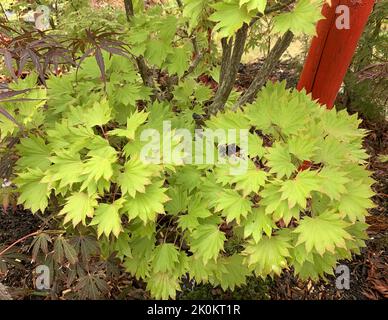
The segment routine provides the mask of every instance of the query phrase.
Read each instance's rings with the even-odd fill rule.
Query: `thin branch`
[[[152,88],[156,88],[155,87],[153,79],[153,73],[151,69],[147,66],[143,57],[144,56],[138,56],[140,57],[136,57],[136,62],[138,66],[139,72],[143,81],[144,85],[148,86]]]
[[[33,232],[24,236],[21,238],[17,240],[0,252],[0,257],[2,256],[13,247],[19,243],[25,240],[30,237],[37,235],[42,231],[40,230]]]
[[[221,38],[222,51],[221,66],[220,70],[219,85],[222,85],[223,81],[224,81],[225,75],[229,65],[230,65],[230,61],[232,49],[233,41],[231,37],[228,42],[228,38],[223,38],[222,40]]]
[[[132,0],[124,0],[124,5],[126,13],[127,20],[130,21],[130,18],[134,16],[134,11],[133,4]]]
[[[222,56],[220,75],[219,88],[211,105],[209,108],[210,113],[214,114],[223,109],[232,89],[236,79],[239,66],[244,49],[247,36],[248,28],[252,26],[259,19],[263,16],[284,9],[296,1],[294,0],[280,0],[280,2],[266,9],[264,14],[259,14],[250,21],[249,25],[245,24],[237,31],[232,52],[232,42],[230,38],[229,43],[225,37],[221,41],[223,51]],[[271,58],[275,59],[277,55],[277,51],[270,53],[270,54],[267,60]],[[267,63],[268,69],[272,71],[273,67],[271,61]],[[291,34],[291,38],[289,39],[290,34],[287,33],[286,39],[290,41],[292,40],[292,32]],[[280,57],[281,55],[284,51],[281,51]],[[235,105],[234,108],[239,107]],[[258,87],[262,87],[259,84]],[[289,44],[285,47],[287,48]],[[254,89],[253,91],[257,93]],[[277,49],[281,49],[277,47]]]
[[[235,110],[246,103],[252,102],[256,96],[258,92],[266,82],[268,78],[283,54],[289,46],[292,40],[294,35],[291,31],[287,31],[282,37],[278,39],[273,48],[272,48],[261,69],[256,75],[251,84],[247,90],[233,107],[234,111]]]
[[[40,229],[36,231],[26,235],[19,239],[15,241],[0,252],[0,257],[2,256],[13,247],[19,243],[33,236],[35,236],[41,233],[50,234],[63,234],[67,231],[63,230],[42,230],[42,228],[40,228]]]
[[[221,85],[219,86],[212,104],[211,104],[209,108],[209,112],[213,114],[217,113],[219,110],[223,109],[226,102],[233,88],[241,59],[244,49],[247,36],[248,28],[248,24],[243,24],[243,26],[236,32],[234,44],[232,53],[230,59],[230,63],[225,71],[225,75]]]
[[[203,57],[203,54],[199,53],[192,62],[189,67],[181,78],[182,81],[185,78],[194,71],[200,62]]]
[[[0,2],[0,8],[1,8],[7,22],[9,22],[9,20],[6,12],[2,4]]]

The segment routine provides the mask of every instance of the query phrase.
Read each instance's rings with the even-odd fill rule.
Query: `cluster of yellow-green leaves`
[[[195,74],[184,79],[173,88],[171,100],[151,102],[152,89],[144,86],[132,60],[119,56],[105,57],[106,83],[101,82],[99,69],[93,57],[85,59],[80,70],[47,79],[48,90],[38,87],[23,95],[30,100],[4,104],[5,109],[20,123],[20,128],[7,118],[1,118],[1,137],[22,136],[17,146],[19,157],[12,180],[17,184],[20,204],[33,211],[56,213],[70,235],[77,228],[98,235],[104,256],[115,252],[130,275],[144,280],[154,298],[175,298],[183,277],[229,289],[242,285],[250,274],[259,277],[279,275],[284,269],[292,267],[299,277],[316,279],[332,273],[338,259],[348,259],[364,245],[367,209],[372,206],[371,175],[365,168],[366,154],[361,146],[365,131],[358,128],[359,122],[356,115],[350,116],[345,111],[325,110],[304,93],[285,89],[285,83],[268,84],[259,94],[255,102],[233,112],[228,102],[225,110],[201,124],[195,123],[193,114],[204,115],[204,106],[214,93],[210,88],[195,81]],[[172,129],[188,128],[192,133],[197,128],[249,130],[247,155],[248,171],[239,175],[230,175],[230,165],[169,163],[149,164],[141,161],[140,153],[144,143],[138,138],[144,129],[157,129],[163,137],[163,120],[171,121]],[[187,38],[180,46],[171,46],[176,30],[176,18],[168,16],[156,22],[134,17],[132,30],[127,38],[135,55],[143,55],[149,64],[181,77],[190,65],[190,42]],[[250,6],[265,8],[265,1],[231,1],[216,2],[209,18],[224,37],[230,35],[258,12]],[[289,23],[299,21],[297,31],[307,31],[320,16],[309,1],[300,0],[294,11],[280,15],[277,24],[279,31],[293,27]],[[199,23],[205,7],[203,0],[187,0],[183,12],[192,27]],[[32,74],[26,79],[10,86],[15,89],[35,88],[36,77]],[[286,15],[292,13],[299,19],[288,19]]]
[[[364,245],[367,208],[372,207],[370,187],[373,181],[364,166],[367,155],[360,145],[365,132],[358,128],[359,122],[356,115],[350,116],[345,111],[325,110],[302,92],[286,90],[283,84],[269,84],[263,89],[254,103],[236,112],[228,110],[209,119],[205,126],[209,128],[222,128],[249,129],[249,163],[247,172],[241,175],[230,175],[228,165],[199,165],[145,164],[138,158],[142,143],[139,139],[140,132],[148,127],[162,130],[162,120],[171,120],[174,130],[184,125],[192,131],[195,124],[172,110],[170,103],[149,103],[147,110],[139,111],[133,107],[124,121],[121,109],[115,107],[115,100],[89,94],[72,96],[78,87],[72,86],[75,75],[71,73],[62,77],[49,79],[48,110],[41,114],[42,105],[35,106],[30,102],[20,103],[19,110],[29,110],[42,125],[20,141],[16,183],[20,191],[19,202],[34,212],[48,209],[50,196],[55,196],[60,204],[57,214],[62,218],[65,227],[83,225],[96,232],[107,252],[116,251],[128,272],[134,276],[145,280],[152,295],[157,298],[175,297],[182,277],[187,274],[197,282],[209,282],[213,285],[232,289],[244,283],[247,276],[253,274],[262,277],[281,273],[283,269],[292,267],[301,278],[317,278],[331,273],[338,259],[348,259]],[[62,104],[57,105],[58,93],[56,87],[61,84]],[[45,95],[44,90],[38,89],[33,94]],[[193,111],[188,107],[180,113]],[[307,160],[309,164],[303,171],[303,165]],[[262,136],[269,140],[264,145]],[[142,99],[147,99],[142,89]]]

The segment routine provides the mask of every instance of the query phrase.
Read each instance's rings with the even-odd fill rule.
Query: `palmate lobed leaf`
[[[271,168],[270,173],[276,173],[277,177],[281,178],[285,176],[288,178],[296,170],[296,166],[292,163],[290,154],[288,149],[286,145],[283,145],[277,142],[273,147],[269,149],[269,153],[264,156],[268,159],[268,164]]]
[[[259,276],[265,276],[273,273],[279,275],[283,269],[287,266],[287,259],[290,255],[289,249],[291,245],[288,241],[289,239],[285,237],[277,235],[270,238],[265,236],[257,243],[253,242],[249,242],[242,254],[246,257],[246,264],[250,267],[254,268],[254,272]]]
[[[177,263],[179,263],[179,253],[176,247],[171,243],[165,243],[160,245],[155,248],[154,255],[152,263],[153,272],[157,273],[160,272],[170,272],[174,271]]]
[[[294,9],[290,12],[283,13],[278,15],[274,18],[274,31],[283,33],[289,30],[296,34],[304,33],[312,35],[316,34],[315,26],[317,21],[323,18],[323,17],[320,11],[321,2],[314,0],[298,0],[298,1]]]
[[[97,208],[93,219],[90,224],[92,226],[97,225],[97,233],[99,238],[103,233],[107,238],[112,233],[117,238],[123,230],[121,222],[121,216],[119,211],[122,207],[125,200],[121,198],[110,204],[106,203],[101,203]]]
[[[220,37],[229,37],[233,36],[236,31],[245,23],[249,24],[250,20],[251,20],[255,13],[250,13],[245,5],[240,8],[239,0],[233,0],[229,2],[219,2],[213,5],[213,7],[216,11],[208,19],[217,23],[214,28],[214,29],[220,33]]]
[[[240,0],[239,3],[240,7],[246,4],[248,11],[257,10],[261,13],[265,13],[264,12],[267,2],[267,0]]]
[[[48,200],[51,189],[49,183],[40,182],[44,176],[44,173],[39,169],[28,169],[26,172],[20,173],[15,182],[17,183],[19,190],[20,194],[18,200],[18,204],[23,204],[24,207],[30,209],[34,213],[38,211],[44,212],[48,205]]]
[[[144,193],[137,193],[134,198],[127,198],[124,203],[123,212],[127,215],[129,219],[133,219],[138,218],[142,220],[145,224],[150,221],[155,221],[157,214],[164,214],[164,203],[168,201],[169,197],[164,193],[167,189],[162,187],[164,181],[154,181],[151,185],[147,186]]]
[[[221,231],[219,229],[217,225],[209,225],[200,225],[193,231],[192,235],[191,246],[191,250],[197,257],[202,259],[203,263],[206,264],[210,260],[217,260],[220,251],[224,250],[224,242],[226,239],[225,234]]]
[[[261,208],[256,208],[252,210],[247,219],[244,223],[244,238],[252,237],[257,244],[261,239],[264,233],[269,237],[271,237],[273,229],[277,228],[270,215],[265,214],[264,207],[259,207]]]
[[[115,135],[121,137],[125,137],[130,140],[133,140],[135,137],[135,133],[139,126],[145,122],[148,116],[148,113],[144,112],[139,112],[135,111],[127,120],[127,128],[125,129],[116,129],[109,131],[110,136],[111,135]]]
[[[18,151],[23,155],[16,163],[22,167],[34,168],[38,168],[44,170],[48,168],[50,164],[50,160],[49,159],[51,152],[50,148],[46,145],[44,140],[39,137],[32,136],[30,137],[21,139],[17,147]]]
[[[295,178],[285,181],[280,189],[282,193],[281,201],[287,199],[289,207],[290,208],[294,207],[297,203],[302,209],[305,209],[307,204],[306,201],[310,196],[311,191],[318,190],[320,189],[320,179],[315,171],[306,170],[298,173]]]
[[[159,174],[161,167],[157,165],[151,164],[145,164],[137,157],[133,157],[125,163],[124,167],[124,171],[119,175],[118,179],[118,183],[120,186],[123,194],[129,194],[134,199],[136,192],[144,193],[147,185],[151,184],[151,178]]]
[[[347,247],[345,241],[353,238],[345,229],[349,224],[341,219],[340,215],[332,211],[327,211],[313,218],[306,216],[300,221],[299,226],[293,231],[298,234],[298,240],[296,245],[304,243],[307,251],[310,252],[314,249],[321,255],[328,251],[334,254],[336,247],[345,248]]]
[[[218,261],[219,267],[213,271],[213,275],[210,279],[210,283],[215,286],[219,285],[225,292],[227,289],[234,290],[238,286],[240,286],[246,283],[246,278],[251,274],[247,266],[243,264],[243,257],[239,254],[235,254],[227,257],[223,257]]]
[[[251,203],[248,198],[243,198],[237,191],[231,190],[226,189],[217,195],[217,199],[215,199],[215,205],[216,203],[215,210],[216,212],[221,211],[222,215],[226,217],[226,221],[230,222],[235,219],[237,223],[240,223],[240,219],[247,216],[248,213],[251,212]]]
[[[85,193],[79,192],[78,193],[74,193],[66,199],[67,202],[63,209],[59,213],[59,215],[65,215],[64,221],[63,223],[65,224],[71,221],[74,227],[80,223],[86,225],[86,217],[92,218],[94,214],[94,210],[98,203],[96,199],[96,195],[89,196]]]

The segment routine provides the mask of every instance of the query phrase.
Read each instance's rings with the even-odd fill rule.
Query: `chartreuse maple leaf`
[[[261,158],[263,157],[265,153],[265,149],[263,146],[263,142],[262,138],[257,135],[250,133],[248,135],[248,155],[253,158],[253,157],[257,157]]]
[[[147,42],[147,48],[145,52],[145,56],[150,63],[159,67],[163,66],[162,65],[165,61],[168,55],[168,54],[172,52],[172,48],[170,44],[165,42],[161,39],[152,39]]]
[[[315,171],[306,170],[298,173],[295,178],[288,180],[284,181],[281,188],[282,194],[281,200],[287,199],[289,207],[290,208],[294,207],[297,204],[304,209],[306,208],[306,199],[311,196],[311,191],[318,190],[320,189],[320,180]]]
[[[345,240],[352,239],[352,237],[345,229],[349,224],[341,219],[339,214],[332,211],[327,211],[313,218],[306,216],[301,220],[300,219],[299,226],[293,231],[298,234],[298,240],[296,246],[304,242],[307,252],[311,252],[314,248],[321,256],[328,251],[335,254],[335,247],[346,248]]]
[[[265,156],[268,161],[267,165],[271,168],[269,173],[275,173],[279,179],[285,176],[289,178],[293,172],[298,168],[294,165],[291,160],[291,156],[287,146],[279,143],[275,143],[271,148],[268,148],[268,152]]]
[[[290,208],[287,200],[282,200],[284,201],[281,201],[273,212],[272,215],[272,220],[277,221],[281,220],[285,223],[286,227],[291,221],[293,219],[299,220],[301,208],[299,205],[295,205],[294,207]]]
[[[181,289],[179,283],[179,279],[173,274],[165,272],[159,272],[154,274],[149,278],[147,280],[147,288],[155,299],[166,299],[170,298],[175,299],[176,295],[176,291],[180,291]]]
[[[250,214],[249,214],[247,219],[244,223],[244,238],[248,238],[248,237],[252,236],[253,240],[257,243],[259,242],[263,235],[263,231],[270,238],[272,234],[272,230],[277,227],[276,226],[272,219],[270,215],[265,214],[265,210],[264,206],[259,208],[254,208]]]
[[[166,202],[165,208],[168,213],[172,215],[176,215],[181,212],[186,212],[189,201],[189,197],[187,191],[188,190],[186,190],[180,186],[170,186],[168,190],[167,189],[167,194],[170,199],[167,203]]]
[[[369,225],[363,222],[355,222],[345,229],[352,235],[353,239],[352,241],[347,241],[347,247],[353,252],[357,254],[360,254],[360,248],[361,248],[366,246],[365,241],[369,238],[367,232]],[[348,242],[352,242],[351,244]]]
[[[203,198],[201,193],[197,193],[191,197],[189,202],[188,205],[188,214],[193,216],[197,218],[206,218],[212,215],[208,207],[208,202]]]
[[[118,252],[117,253],[116,255],[119,259],[123,260],[126,257],[132,258],[132,252],[130,244],[130,238],[128,233],[125,229],[123,233],[122,231],[117,238],[113,243],[114,251]]]
[[[129,139],[129,140],[133,140],[135,137],[136,130],[146,121],[149,114],[149,113],[143,111],[139,112],[136,110],[131,116],[127,118],[127,128],[125,129],[120,129],[120,128],[109,131],[109,134],[121,137],[125,137]]]
[[[246,279],[250,274],[250,272],[246,265],[243,264],[244,257],[239,254],[235,254],[228,257],[221,257],[218,261],[219,267],[214,269],[213,275],[210,276],[209,282],[214,286],[220,286],[225,292],[228,288],[233,291],[236,286],[240,286],[246,283]]]
[[[279,136],[280,139],[284,139],[284,136],[289,136],[293,134],[298,134],[299,131],[305,129],[306,121],[308,121],[308,117],[306,117],[307,110],[306,110],[304,105],[301,105],[300,101],[298,96],[289,98],[284,95],[271,111],[271,118],[272,126],[275,136]]]
[[[17,165],[24,168],[34,168],[43,170],[47,169],[50,165],[50,161],[49,159],[51,151],[49,147],[42,138],[34,136],[29,137],[20,139],[20,142],[17,146],[17,150],[22,156],[17,160]]]
[[[101,126],[109,122],[112,118],[111,112],[112,108],[109,105],[109,103],[105,97],[100,101],[95,101],[92,106],[93,107],[87,108],[83,108],[79,106],[70,108],[70,113],[68,117],[70,124],[73,125],[84,124],[89,127]]]
[[[214,30],[219,32],[220,37],[226,37],[228,38],[234,35],[235,32],[242,27],[244,23],[249,24],[250,21],[255,14],[255,12],[249,12],[246,6],[239,7],[239,0],[232,0],[228,2],[219,2],[211,6],[216,10],[208,19],[217,23],[214,28]]]
[[[315,145],[316,141],[313,138],[306,136],[303,139],[299,136],[293,136],[287,141],[289,152],[297,157],[298,159],[303,160],[311,160],[312,156],[313,156],[315,151],[317,148]]]
[[[210,119],[206,121],[206,126],[211,129],[215,130],[216,129],[236,129],[234,130],[243,129],[250,129],[249,121],[241,110],[235,111],[228,110],[222,113],[218,113],[210,118]]]
[[[282,185],[280,181],[276,181],[272,183],[267,183],[264,188],[260,193],[262,200],[260,201],[260,205],[265,207],[265,214],[272,214],[272,218],[274,221],[278,221],[282,219],[287,226],[293,218],[298,220],[299,218],[301,208],[297,205],[291,208],[290,208],[287,200],[282,200],[282,193],[281,189]]]
[[[351,222],[355,222],[356,220],[365,221],[365,217],[367,213],[367,208],[373,208],[374,204],[371,198],[374,194],[369,185],[364,183],[360,180],[350,182],[345,185],[346,192],[340,196],[338,203],[338,209],[341,215],[347,217]]]
[[[190,55],[191,51],[189,47],[187,46],[177,48],[173,48],[173,52],[167,56],[167,61],[166,63],[168,72],[172,75],[176,73],[178,77],[182,77],[188,68],[190,64]]]
[[[228,223],[235,219],[239,224],[241,217],[246,217],[249,212],[251,212],[251,203],[248,199],[241,196],[237,191],[229,189],[225,189],[218,194],[216,199],[214,199],[215,207],[215,212],[222,211],[222,216],[226,217],[226,220]]]
[[[191,29],[197,25],[202,14],[207,4],[207,0],[184,0],[183,18],[184,17],[188,19],[189,19],[189,26]]]
[[[18,176],[15,180],[16,185],[17,184],[19,192],[18,204],[23,204],[24,207],[31,210],[34,213],[38,211],[44,212],[48,204],[48,199],[51,189],[49,183],[40,182],[44,176],[44,172],[40,169],[26,169],[28,170],[18,174]]]
[[[97,225],[97,233],[99,238],[104,233],[108,238],[111,233],[117,238],[123,230],[121,222],[121,216],[119,211],[122,207],[125,200],[124,198],[120,198],[110,204],[106,203],[100,203],[95,211],[95,214],[90,224],[91,225]]]
[[[322,139],[317,146],[318,148],[315,153],[315,154],[312,158],[313,161],[317,163],[322,163],[328,166],[337,166],[346,159],[346,148],[344,144],[343,144],[337,139],[330,136],[326,136],[325,139]]]
[[[261,13],[265,13],[264,12],[267,2],[267,0],[239,0],[239,3],[240,7],[246,4],[248,12],[249,11],[253,11],[257,10]]]
[[[150,221],[154,221],[158,213],[159,214],[164,214],[164,203],[170,199],[165,193],[167,189],[162,187],[164,181],[158,181],[146,186],[144,193],[137,193],[134,198],[127,198],[124,205],[124,210],[123,210],[129,219],[133,219],[138,218],[142,220],[145,224]]]
[[[139,237],[131,235],[130,244],[132,256],[125,259],[124,263],[125,269],[138,279],[143,278],[143,279],[150,276],[150,263],[155,245],[155,236],[148,237],[142,236]]]
[[[49,169],[45,172],[45,176],[42,180],[42,182],[52,182],[59,181],[58,189],[60,190],[68,186],[71,188],[74,183],[80,182],[85,179],[82,175],[84,168],[83,163],[80,158],[80,154],[71,152],[65,149],[58,151],[55,154],[49,158],[52,163]]]
[[[191,242],[190,249],[196,257],[201,258],[205,265],[210,259],[216,261],[219,254],[224,248],[224,243],[226,239],[225,234],[221,231],[219,229],[217,225],[209,224],[203,224],[205,225],[200,225],[192,232],[191,237]]]
[[[282,201],[281,198],[281,189],[280,191],[281,186],[280,182],[278,182],[274,181],[274,182],[266,184],[263,189],[260,193],[262,199],[259,204],[265,207],[265,213],[268,214],[272,213],[275,211]]]
[[[116,162],[117,158],[116,152],[114,148],[110,146],[106,146],[101,148],[90,150],[87,155],[87,159],[85,162],[82,173],[88,177],[86,181],[81,188],[81,190],[85,188],[89,181],[93,180],[96,182],[102,178],[108,180],[112,177],[113,173],[113,169],[112,165]]]
[[[177,170],[177,173],[175,183],[180,186],[184,189],[190,192],[201,184],[201,180],[202,172],[199,170],[194,166],[191,166],[187,165]]]
[[[316,281],[321,277],[325,278],[325,274],[329,274],[333,275],[334,273],[333,271],[338,259],[336,255],[327,252],[322,256],[315,254],[312,255],[312,260],[306,260],[302,263],[296,262],[296,260],[293,264],[296,276],[297,274],[300,279],[306,280],[309,279]]]
[[[151,164],[146,164],[139,159],[136,155],[126,162],[124,166],[124,172],[120,173],[118,179],[118,183],[120,186],[121,190],[124,194],[128,193],[131,197],[135,197],[136,192],[145,193],[145,187],[151,183],[151,178],[156,175],[158,175],[161,168],[157,165]]]
[[[209,281],[209,277],[211,278],[214,272],[218,269],[224,269],[221,271],[227,272],[227,271],[224,266],[220,264],[213,260],[208,260],[206,264],[204,263],[202,259],[194,255],[188,257],[189,267],[190,265],[189,271],[189,275],[191,279],[196,279],[194,280],[198,283],[206,283]]]
[[[198,220],[200,218],[206,218],[212,215],[208,207],[208,201],[205,200],[199,192],[191,197],[188,201],[188,207],[187,209],[188,213],[184,215],[180,215],[178,219],[178,224],[183,230],[188,229],[191,231],[197,227],[200,224]]]
[[[87,217],[91,218],[94,214],[94,210],[98,203],[96,199],[96,195],[89,196],[88,194],[81,192],[74,193],[66,199],[66,204],[63,209],[59,213],[59,215],[65,215],[64,224],[71,221],[74,227],[82,222],[83,225],[86,225],[85,221]]]
[[[359,129],[358,127],[361,122],[361,120],[357,118],[357,114],[349,115],[346,110],[342,110],[338,111],[334,109],[332,110],[324,110],[327,112],[322,112],[320,125],[325,133],[341,141],[349,142],[354,140],[363,138],[365,135],[365,129]]]
[[[173,243],[164,243],[156,247],[153,254],[152,267],[154,273],[163,272],[173,272],[176,266],[179,262],[179,252]]]
[[[298,34],[305,33],[311,35],[316,35],[315,27],[316,23],[323,18],[320,8],[322,3],[321,1],[313,0],[298,0],[297,4],[293,10],[289,12],[282,13],[274,17],[274,32],[284,33],[288,30],[292,31],[294,34]]]
[[[325,167],[317,174],[320,179],[320,186],[319,191],[327,195],[331,199],[339,200],[342,194],[347,192],[345,185],[350,181],[348,177],[346,172],[341,171],[337,168],[331,167]]]
[[[289,249],[292,248],[288,238],[281,235],[276,235],[271,237],[265,236],[256,244],[252,239],[247,245],[242,253],[245,257],[245,262],[249,267],[253,267],[256,275],[263,277],[274,273],[279,275],[284,268],[287,267],[287,259],[290,255]]]
[[[248,169],[242,174],[238,174],[231,177],[231,183],[236,183],[235,190],[242,190],[244,196],[248,195],[253,192],[256,193],[259,191],[260,187],[264,185],[267,179],[267,173],[264,171],[256,167],[252,161],[248,161]]]
[[[287,98],[283,97],[289,95],[289,91],[285,89],[285,82],[275,84],[269,81],[268,80],[265,87],[258,94],[256,101],[251,104],[247,105],[245,109],[245,114],[250,124],[260,130],[264,133],[268,134],[273,133],[272,127],[273,123],[272,115],[274,106],[273,101],[277,101],[278,103],[282,103]]]

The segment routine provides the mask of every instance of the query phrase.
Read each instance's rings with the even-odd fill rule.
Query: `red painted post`
[[[322,14],[327,18],[318,22],[317,29],[317,35],[313,39],[309,51],[297,88],[299,91],[304,87],[309,94],[311,91],[313,99],[318,99],[321,104],[325,104],[330,110],[333,106],[334,102],[346,72],[350,64],[358,42],[369,16],[373,8],[374,0],[331,0],[331,7],[327,4],[323,5]],[[346,9],[342,5],[347,6],[349,15],[346,21]],[[348,29],[344,28],[348,21]]]

